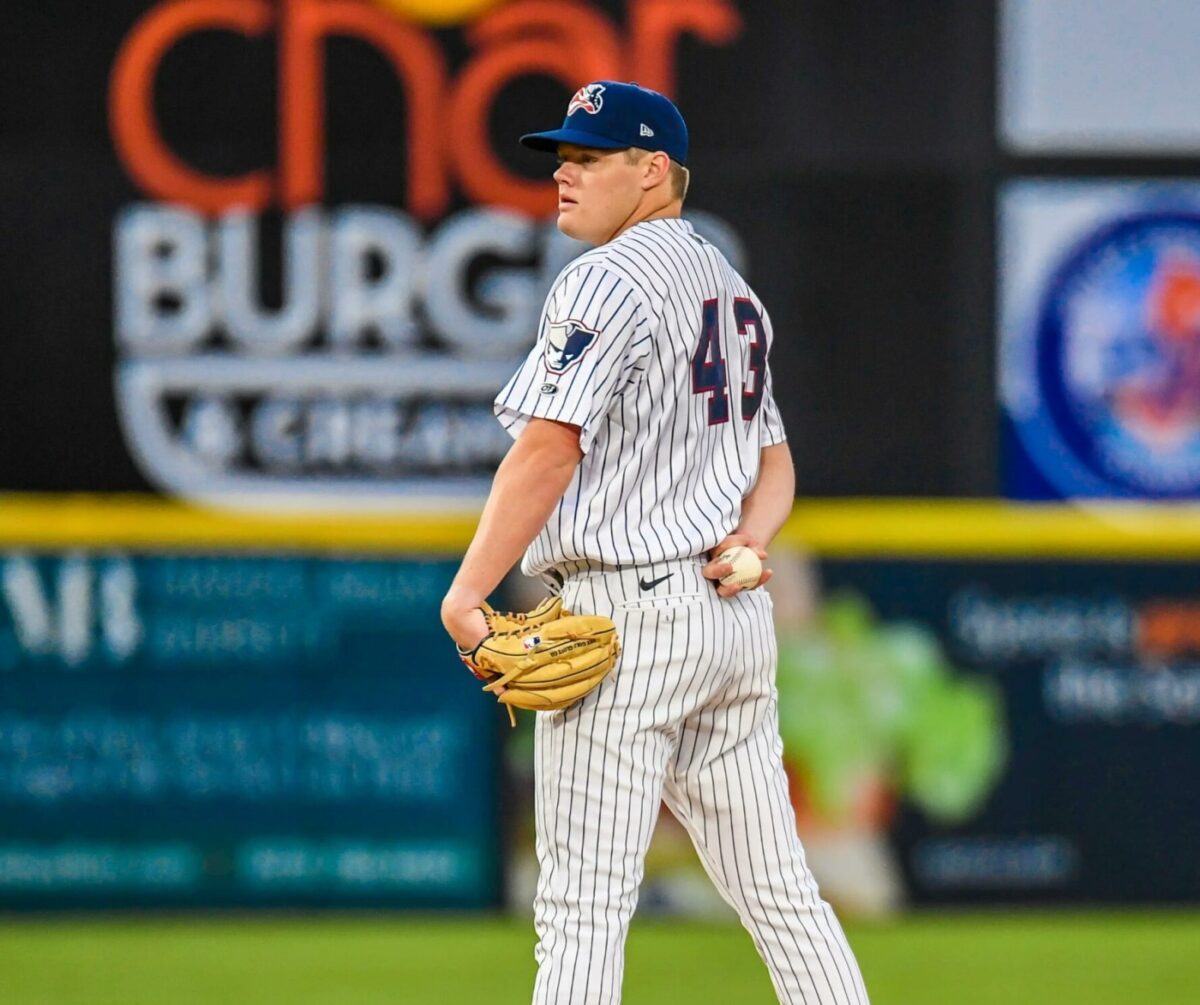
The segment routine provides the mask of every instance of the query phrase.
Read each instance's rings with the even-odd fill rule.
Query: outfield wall
[[[473,528],[474,516],[236,516],[143,497],[7,496],[0,506],[0,904],[12,907],[143,905],[486,906],[501,903],[508,869],[496,851],[504,719],[461,670],[439,628],[437,605]],[[1200,513],[1187,508],[1117,507],[1083,510],[970,502],[800,502],[774,550],[782,723],[800,826],[828,892],[853,909],[878,910],[905,902],[1195,899],[1200,889],[1192,859],[1195,819],[1177,811],[1200,798],[1189,764],[1200,719]],[[647,876],[648,904],[685,908],[677,862],[657,852]],[[522,856],[520,732],[507,791],[515,859]]]

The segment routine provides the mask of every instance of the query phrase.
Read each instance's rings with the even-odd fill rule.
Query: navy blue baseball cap
[[[603,149],[624,149],[635,147],[664,152],[675,162],[686,165],[688,150],[688,133],[683,117],[672,101],[660,93],[633,83],[599,81],[582,86],[571,98],[561,129],[525,134],[519,139],[522,144],[533,149],[554,152],[560,143]]]

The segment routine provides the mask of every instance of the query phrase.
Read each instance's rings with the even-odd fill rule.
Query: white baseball
[[[761,561],[753,550],[744,546],[734,546],[718,556],[717,562],[729,562],[733,568],[731,573],[721,578],[720,583],[724,585],[736,585],[744,589],[753,588],[762,576],[763,570]]]

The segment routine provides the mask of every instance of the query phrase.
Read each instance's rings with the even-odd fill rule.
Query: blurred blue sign
[[[1001,391],[1004,418],[1005,492],[1018,498],[1115,497],[1186,498],[1200,496],[1200,185],[1150,186],[1142,184],[1021,182],[1006,189],[1003,204]]]
[[[500,865],[495,843],[498,772],[479,769],[493,758],[502,717],[458,665],[440,627],[438,605],[454,571],[454,563],[285,557],[195,557],[9,553],[0,564],[0,907],[160,905],[485,906],[498,901]]]

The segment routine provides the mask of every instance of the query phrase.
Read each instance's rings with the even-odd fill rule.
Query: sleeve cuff
[[[535,408],[518,411],[506,405],[496,404],[494,409],[497,420],[515,441],[527,426],[530,419],[541,418],[580,426],[580,450],[585,456],[589,451],[595,439],[595,432],[590,426],[581,424],[561,415],[549,414],[552,410]]]

